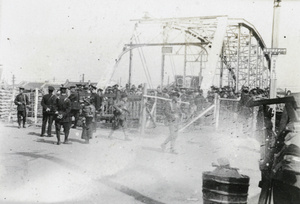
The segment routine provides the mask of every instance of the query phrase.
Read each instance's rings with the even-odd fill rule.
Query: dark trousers
[[[75,120],[74,122],[74,126],[76,127],[79,119],[79,110],[73,110],[75,109],[71,110],[71,116],[74,116]]]
[[[42,129],[41,133],[42,135],[45,134],[46,126],[48,121],[48,125],[47,134],[49,137],[51,134],[52,127],[53,121],[53,119],[54,115],[52,114],[47,113],[43,113]]]
[[[65,136],[65,140],[64,140],[65,142],[68,141],[68,138],[70,130],[70,122],[63,122],[55,121],[56,134],[58,142],[60,142],[60,132],[62,125],[63,127]]]
[[[274,204],[296,204],[300,203],[300,189],[291,185],[289,185],[281,181],[273,180],[273,198]]]
[[[18,111],[17,113],[17,117],[19,126],[21,126],[21,122],[23,119],[23,126],[25,126],[26,120],[26,111]]]

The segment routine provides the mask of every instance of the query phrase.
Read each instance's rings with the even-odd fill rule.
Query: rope
[[[143,67],[147,80],[148,84],[149,82],[150,88],[153,88],[152,83],[151,77],[148,69],[146,61],[142,48],[138,48],[139,53]],[[139,39],[137,35],[134,33],[136,43],[139,43]]]

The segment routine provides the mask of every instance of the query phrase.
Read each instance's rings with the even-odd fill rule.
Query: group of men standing
[[[60,87],[60,95],[56,97],[53,93],[54,88],[50,86],[48,88],[48,94],[44,95],[42,99],[41,104],[43,108],[43,120],[41,136],[44,136],[45,132],[45,128],[48,120],[48,127],[47,136],[51,136],[51,128],[54,117],[55,122],[55,126],[57,141],[58,146],[61,143],[60,138],[60,133],[61,127],[63,127],[65,138],[63,143],[68,145],[69,141],[68,139],[70,130],[72,123],[72,116],[75,120],[72,128],[77,128],[79,117],[81,113],[83,117],[82,124],[83,124],[82,139],[86,139],[86,143],[89,143],[89,139],[91,139],[93,134],[96,130],[96,122],[95,124],[96,111],[100,109],[101,104],[101,100],[100,96],[96,92],[96,87],[92,85],[89,86],[89,92],[87,89],[83,90],[82,85],[78,83],[77,88],[74,86],[69,87],[70,91],[70,95],[68,96],[66,87]]]
[[[101,106],[102,101],[101,97],[97,93],[97,89],[94,85],[89,85],[89,87],[84,89],[82,85],[78,84],[79,85],[69,87],[70,91],[70,94],[67,93],[67,87],[61,86],[59,92],[61,93],[58,95],[54,94],[54,87],[50,86],[48,88],[48,93],[43,96],[41,101],[41,105],[43,109],[43,113],[41,133],[41,137],[47,136],[48,137],[52,137],[52,125],[55,120],[55,129],[57,140],[57,145],[61,145],[61,140],[60,136],[62,127],[63,127],[64,135],[65,137],[63,143],[65,144],[69,144],[69,136],[70,130],[72,123],[72,116],[75,120],[72,129],[77,127],[80,114],[83,116],[82,125],[83,126],[82,137],[88,143],[90,138],[92,138],[92,134],[96,131],[96,125],[95,121],[96,115],[96,111],[99,111]],[[14,101],[17,106],[18,127],[21,128],[21,124],[25,128],[27,109],[29,102],[28,96],[24,92],[24,88],[20,86],[19,92]],[[48,127],[46,132],[46,126]]]

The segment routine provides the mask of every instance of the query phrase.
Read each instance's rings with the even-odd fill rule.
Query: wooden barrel
[[[228,167],[227,168],[221,167],[217,167],[215,171],[209,172],[203,172],[202,178],[203,180],[203,190],[202,188],[203,196],[203,203],[206,204],[246,204],[247,202],[248,191],[249,183],[249,177],[244,175],[240,175],[237,171],[237,169]]]

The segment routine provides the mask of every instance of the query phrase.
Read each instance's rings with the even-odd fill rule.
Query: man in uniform
[[[71,102],[66,93],[66,87],[61,87],[60,90],[61,94],[60,95],[56,100],[55,107],[55,112],[56,116],[55,121],[56,132],[57,140],[57,145],[59,145],[61,144],[60,139],[60,134],[61,126],[63,126],[65,135],[64,144],[69,144],[68,138],[70,130],[70,124],[71,119],[70,116],[71,106]]]
[[[97,126],[96,121],[97,123],[97,116],[96,118],[97,112],[100,112],[101,104],[102,103],[101,98],[97,93],[97,87],[93,85],[90,85],[91,97],[90,95],[91,102],[94,106],[96,111],[95,112],[94,120],[93,124],[93,128],[94,132],[96,132],[96,128]]]
[[[24,92],[24,88],[22,87],[19,88],[19,93],[16,97],[14,101],[14,102],[17,106],[17,112],[18,124],[18,128],[21,128],[21,119],[23,123],[23,128],[26,128],[25,124],[26,122],[26,114],[27,116],[26,109],[27,105],[29,105],[29,101],[28,96],[23,93]],[[22,120],[21,118],[22,116]]]
[[[48,94],[44,95],[42,98],[41,104],[43,108],[43,119],[42,124],[41,137],[43,137],[45,133],[46,127],[47,121],[48,123],[47,136],[50,137],[51,137],[51,131],[53,122],[53,118],[55,110],[54,108],[56,100],[56,96],[53,94],[54,88],[55,87],[49,86],[48,89]]]
[[[170,103],[166,103],[163,109],[164,115],[166,116],[168,127],[169,125],[169,134],[165,141],[161,144],[161,147],[163,151],[166,149],[166,145],[170,142],[171,149],[170,147],[171,154],[172,153],[176,154],[175,147],[175,141],[178,136],[179,125],[181,116],[181,111],[179,106],[177,102],[178,102],[178,98],[176,93],[173,97],[171,102]]]
[[[74,124],[72,127],[72,128],[76,128],[77,126],[77,125],[79,118],[80,105],[79,98],[79,90],[77,91],[75,90],[75,86],[70,86],[70,90],[71,94],[70,94],[69,98],[71,102],[71,112],[70,116],[72,117],[73,115],[75,119]]]

